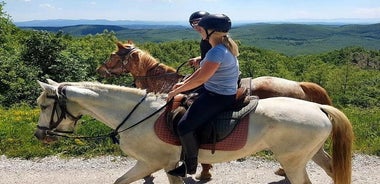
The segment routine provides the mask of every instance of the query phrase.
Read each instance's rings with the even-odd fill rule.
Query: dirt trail
[[[31,160],[9,159],[4,156],[0,156],[0,184],[49,184],[53,183],[62,184],[103,184],[112,183],[119,177],[125,173],[136,162],[130,158],[109,156],[87,159],[78,158],[72,159],[62,159],[55,157],[51,157],[35,160]],[[276,162],[253,157],[248,158],[243,161],[234,161],[226,163],[214,164],[214,167],[211,171],[213,175],[213,179],[208,182],[197,181],[190,177],[184,179],[186,184],[198,184],[202,183],[215,184],[283,184],[290,183],[283,177],[277,176],[273,173],[280,165]],[[355,155],[353,159],[353,184],[374,184],[380,182],[380,157],[363,155]],[[332,183],[331,179],[326,175],[322,169],[313,163],[309,163],[307,168],[311,181],[315,184],[327,184]],[[133,182],[137,184],[164,184],[169,183],[163,170],[161,170],[153,174],[154,178],[153,182],[141,180]],[[200,165],[197,170],[200,171]]]

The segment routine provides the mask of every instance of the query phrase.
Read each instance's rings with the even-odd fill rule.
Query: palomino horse
[[[174,84],[182,80],[184,76],[177,73],[175,69],[159,62],[148,53],[142,50],[136,48],[133,42],[129,41],[125,44],[117,43],[118,50],[110,55],[110,59],[98,68],[97,71],[102,77],[118,76],[125,73],[130,73],[133,77],[137,88],[145,89],[149,92],[169,92]],[[332,105],[331,100],[325,89],[315,83],[307,82],[298,82],[276,77],[265,76],[252,79],[244,78],[241,81],[242,86],[251,89],[251,94],[257,96],[261,99],[272,97],[279,97],[279,96],[296,98],[314,102],[321,104]],[[199,177],[201,179],[211,179],[211,174],[209,171],[212,165],[202,164],[203,171]],[[284,176],[286,174],[280,169],[274,173]]]
[[[148,93],[144,90],[119,86],[85,82],[74,82],[58,83],[49,80],[50,84],[39,82],[43,90],[37,101],[41,109],[38,125],[34,136],[43,141],[49,141],[49,133],[54,131],[65,132],[73,131],[77,120],[83,115],[89,115],[104,123],[111,128],[116,130],[120,137],[120,146],[123,152],[137,160],[137,164],[115,181],[119,184],[131,183],[161,169],[168,171],[174,168],[179,160],[181,150],[180,146],[167,143],[160,139],[155,131],[155,122],[160,116],[166,103],[166,94]],[[257,108],[246,116],[247,121],[245,131],[247,136],[243,145],[240,149],[233,151],[216,150],[213,155],[209,150],[201,148],[199,154],[199,161],[206,163],[226,162],[248,156],[264,149],[271,150],[276,158],[284,169],[290,182],[294,184],[300,184],[311,183],[306,170],[306,164],[316,154],[325,159],[319,163],[326,171],[332,168],[332,176],[335,184],[346,184],[351,182],[351,149],[353,138],[353,131],[349,120],[343,113],[334,107],[287,97],[276,97],[274,98],[260,99]],[[327,153],[319,151],[331,134],[332,142],[332,158]],[[168,179],[171,184],[183,183],[181,178],[168,175]]]

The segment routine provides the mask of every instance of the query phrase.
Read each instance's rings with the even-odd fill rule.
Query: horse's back
[[[252,95],[257,95],[261,99],[265,98],[283,96],[295,98],[304,99],[305,98],[305,94],[298,82],[293,81],[282,78],[275,77],[269,76],[264,76],[252,79],[250,86],[252,88],[251,93],[252,91]],[[243,79],[241,80],[245,80],[247,79]]]

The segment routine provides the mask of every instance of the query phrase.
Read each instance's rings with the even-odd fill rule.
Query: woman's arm
[[[180,85],[176,85],[174,89],[168,93],[168,97],[167,100],[169,100],[179,93],[193,89],[201,85],[210,79],[214,74],[218,68],[220,64],[221,63],[211,62],[206,62],[206,63],[181,84]]]

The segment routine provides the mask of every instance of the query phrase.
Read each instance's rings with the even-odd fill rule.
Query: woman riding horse
[[[204,59],[201,61],[200,66],[191,76],[184,81],[176,84],[168,94],[168,100],[170,100],[179,93],[185,92],[203,86],[197,90],[199,97],[191,105],[179,122],[177,130],[182,146],[182,151],[184,154],[184,164],[175,169],[168,172],[171,175],[184,177],[188,174],[194,174],[196,171],[199,145],[195,131],[216,115],[230,107],[235,101],[237,89],[237,84],[239,76],[239,67],[237,58],[238,54],[238,48],[236,43],[227,35],[231,27],[231,21],[228,16],[221,14],[215,14],[203,17],[199,22],[198,26],[202,27],[201,32],[203,39],[208,40],[212,46],[212,49],[208,51]]]

